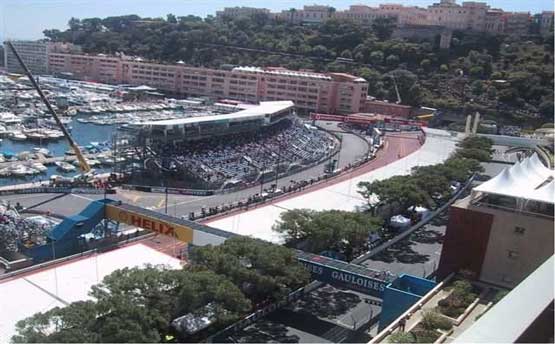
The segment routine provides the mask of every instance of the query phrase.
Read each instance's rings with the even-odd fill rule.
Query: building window
[[[519,255],[517,251],[512,250],[508,250],[508,258],[513,259],[517,259]]]
[[[514,234],[523,235],[525,233],[526,229],[522,227],[518,226],[516,226],[514,232],[516,233]]]

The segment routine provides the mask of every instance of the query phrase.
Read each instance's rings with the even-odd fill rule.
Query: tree
[[[483,93],[484,89],[484,85],[482,81],[480,80],[475,80],[472,84],[471,86],[473,94],[480,95]]]
[[[377,70],[364,67],[358,71],[358,75],[365,79],[368,83],[368,94],[375,96],[379,95],[383,93],[383,83],[381,82],[382,76]]]
[[[348,59],[352,59],[352,54],[350,50],[347,49],[345,50],[341,53],[341,57],[344,58]]]
[[[384,60],[384,56],[383,52],[379,51],[373,51],[370,55],[370,60],[372,64],[378,65],[382,64],[383,60]]]
[[[322,45],[318,45],[312,48],[312,54],[317,57],[324,58],[329,58],[330,53],[326,47]]]
[[[379,40],[384,41],[390,39],[394,30],[396,26],[394,18],[388,17],[378,17],[373,21],[371,26],[374,33]]]
[[[476,136],[468,136],[458,144],[456,145],[460,148],[467,149],[479,149],[488,152],[488,154],[492,154],[493,152],[492,148],[493,144],[492,140],[486,137]]]
[[[553,119],[554,115],[554,105],[553,101],[544,101],[540,104],[538,109],[541,116],[547,119]]]
[[[17,334],[13,339],[18,342],[160,342],[165,335],[172,332],[170,325],[171,320],[183,315],[197,312],[207,305],[213,305],[214,313],[214,327],[219,328],[228,324],[246,313],[250,308],[250,303],[233,283],[224,277],[209,271],[171,270],[150,266],[143,269],[135,268],[118,270],[105,277],[99,285],[93,287],[90,294],[95,301],[75,302],[64,308],[55,308],[45,313],[40,313],[17,323]]]
[[[418,106],[422,98],[422,90],[419,85],[417,76],[409,71],[401,69],[397,69],[384,75],[385,87],[388,91],[390,100],[397,100],[395,86],[396,85],[400,95],[403,104]]]
[[[82,301],[72,303],[66,307],[56,307],[44,313],[39,313],[20,321],[16,325],[16,331],[18,333],[11,338],[14,343],[55,343],[80,342],[99,342],[99,335],[95,330],[96,319],[99,314],[96,305],[93,301]]]
[[[415,183],[431,198],[435,196],[444,197],[449,195],[450,187],[449,189],[450,183],[449,174],[447,173],[443,164],[435,164],[437,165],[423,166],[418,166],[412,169],[412,173]]]
[[[74,31],[76,31],[80,29],[81,27],[81,21],[77,18],[72,17],[68,22],[68,24],[69,30]]]
[[[447,73],[449,71],[449,67],[445,64],[441,64],[440,67],[440,72],[443,73]]]
[[[170,13],[171,14],[167,14],[166,19],[166,20],[168,23],[177,24],[177,19],[175,15]]]
[[[316,253],[320,253],[325,250],[332,250],[344,254],[349,261],[352,258],[354,253],[359,252],[365,248],[369,233],[377,230],[381,227],[382,223],[381,219],[370,216],[365,213],[340,211],[334,210],[317,212],[304,209],[305,210],[294,210],[283,212],[278,222],[274,225],[273,230],[286,235],[287,243],[295,243],[301,240],[303,241],[303,249]]]
[[[463,149],[458,149],[454,156],[456,157],[460,157],[469,159],[473,159],[481,162],[485,162],[490,160],[491,159],[491,155],[487,152],[483,150],[474,148],[468,148]]]
[[[387,56],[386,60],[386,64],[393,67],[397,67],[399,63],[400,60],[398,56],[393,54],[388,56]]]
[[[192,260],[195,266],[213,271],[217,274],[227,277],[255,304],[265,300],[277,301],[281,299],[292,291],[308,282],[309,276],[307,272],[297,260],[293,251],[285,247],[268,243],[260,240],[244,237],[234,237],[217,246],[206,246],[197,248],[193,251]]]
[[[481,166],[479,161],[474,159],[470,159],[458,156],[453,156],[448,159],[444,162],[446,169],[447,174],[449,179],[454,181],[463,182],[467,180],[473,173],[483,172],[484,168]]]
[[[425,72],[429,72],[430,70],[431,65],[431,61],[429,59],[425,59],[420,62],[420,66]]]
[[[484,69],[480,66],[472,66],[470,69],[469,73],[472,77],[477,78],[482,78],[484,75]]]
[[[422,205],[426,200],[426,195],[419,187],[415,180],[410,176],[395,176],[387,179],[370,182],[360,182],[358,185],[359,189],[359,193],[369,199],[369,195],[375,195],[379,200],[380,204],[386,204],[397,205],[400,209],[405,210],[412,206]]]

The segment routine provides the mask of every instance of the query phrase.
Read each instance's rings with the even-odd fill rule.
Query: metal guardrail
[[[60,187],[53,187],[48,186],[44,187],[20,188],[0,190],[0,195],[30,194],[37,193],[63,193],[86,194],[102,194],[106,191],[104,189],[86,188]]]

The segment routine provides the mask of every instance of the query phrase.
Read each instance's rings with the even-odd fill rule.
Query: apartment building
[[[309,71],[293,71],[277,67],[237,67],[229,70],[204,68],[188,66],[182,63],[170,64],[155,63],[138,58],[123,55],[115,56],[78,54],[58,51],[49,53],[48,62],[49,71],[53,74],[69,73],[77,79],[118,84],[147,85],[169,93],[181,96],[207,96],[215,98],[229,98],[249,102],[284,100],[292,100],[300,110],[326,113],[353,113],[361,111],[366,101],[368,82],[362,78],[343,73],[317,73]]]
[[[478,280],[500,286],[511,288],[517,285],[548,258],[554,254],[553,210],[555,193],[554,171],[544,166],[537,155],[533,156],[505,169],[498,175],[474,188],[470,196],[458,201],[450,207],[449,218],[438,270],[438,278],[442,279],[452,272],[465,272]]]
[[[300,24],[298,23],[316,24],[324,22],[334,17],[335,10],[333,7],[322,5],[311,5],[309,6],[304,6],[303,9],[297,9],[285,10],[274,16],[274,18],[284,20],[293,23]]]
[[[258,84],[257,93],[258,100],[293,100],[298,108],[310,111],[315,111],[325,113],[352,113],[360,111],[365,103],[369,85],[365,79],[342,73],[318,73],[307,71],[293,71],[277,67],[264,68],[254,67],[237,67],[232,71],[240,74],[243,79],[247,74],[249,79],[256,79]]]
[[[552,11],[543,11],[540,15],[540,31],[543,35],[549,32],[552,32],[554,27],[554,12]]]
[[[333,7],[318,5],[304,6],[303,9],[295,9],[285,10],[279,13],[271,13],[266,9],[256,9],[269,14],[270,18],[279,19],[298,24],[303,23],[321,23],[334,18],[348,20],[367,25],[371,23],[378,18],[385,17],[395,18],[398,27],[413,26],[437,26],[452,30],[470,30],[482,32],[510,34],[526,34],[530,23],[530,14],[522,12],[508,12],[498,9],[491,9],[485,2],[466,1],[460,5],[454,0],[442,0],[438,3],[434,3],[426,8],[413,6],[406,6],[399,4],[381,4],[377,7],[372,7],[365,5],[351,5],[348,10],[336,11]],[[548,31],[553,22],[552,12],[545,12],[541,20],[544,32]],[[238,8],[233,10],[229,9],[230,16],[238,16],[242,11]],[[244,10],[244,13],[253,13],[254,9]],[[223,14],[227,9],[218,13]]]
[[[57,75],[63,74],[71,76],[77,79],[88,81],[94,81],[106,83],[119,83],[122,79],[122,74],[120,61],[119,57],[108,56],[103,54],[93,55],[77,54],[66,52],[59,52],[53,51],[48,53],[48,70],[50,74]]]
[[[216,11],[216,18],[220,20],[226,18],[232,19],[241,18],[248,18],[254,15],[258,14],[262,14],[270,16],[270,10],[263,8],[245,7],[241,7],[235,6],[237,7],[227,7],[220,11]]]
[[[32,73],[39,74],[46,74],[48,70],[48,43],[44,41],[11,41],[20,56]],[[7,71],[11,73],[24,73],[16,57],[8,46],[4,44],[4,65]]]
[[[527,33],[529,30],[531,22],[531,17],[529,12],[513,12],[507,14],[506,24],[504,33],[509,34],[513,34],[518,35]]]
[[[375,8],[369,6],[363,5],[351,5],[348,10],[338,11],[335,13],[335,17],[339,19],[348,20],[356,22],[363,24],[369,24],[379,17],[380,15],[379,11]]]

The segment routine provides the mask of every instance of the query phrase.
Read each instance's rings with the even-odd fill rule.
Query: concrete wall
[[[513,147],[520,147],[533,148],[539,145],[549,145],[549,141],[540,139],[525,137],[519,137],[499,135],[482,134],[478,134],[478,136],[486,137],[491,139],[494,143],[496,145],[508,146]]]
[[[486,254],[487,245],[490,235],[490,229],[493,219],[492,215],[465,209],[465,207],[468,202],[468,198],[458,202],[449,208],[449,218],[437,273],[438,279],[443,279],[453,272],[458,272],[461,270],[469,270],[477,277],[480,275],[484,258]]]
[[[514,287],[524,279],[554,253],[554,241],[553,218],[543,217],[496,209],[487,208],[483,210],[494,216],[485,256],[480,275],[480,280],[507,287]],[[516,227],[524,228],[524,233],[520,234],[515,231]]]

